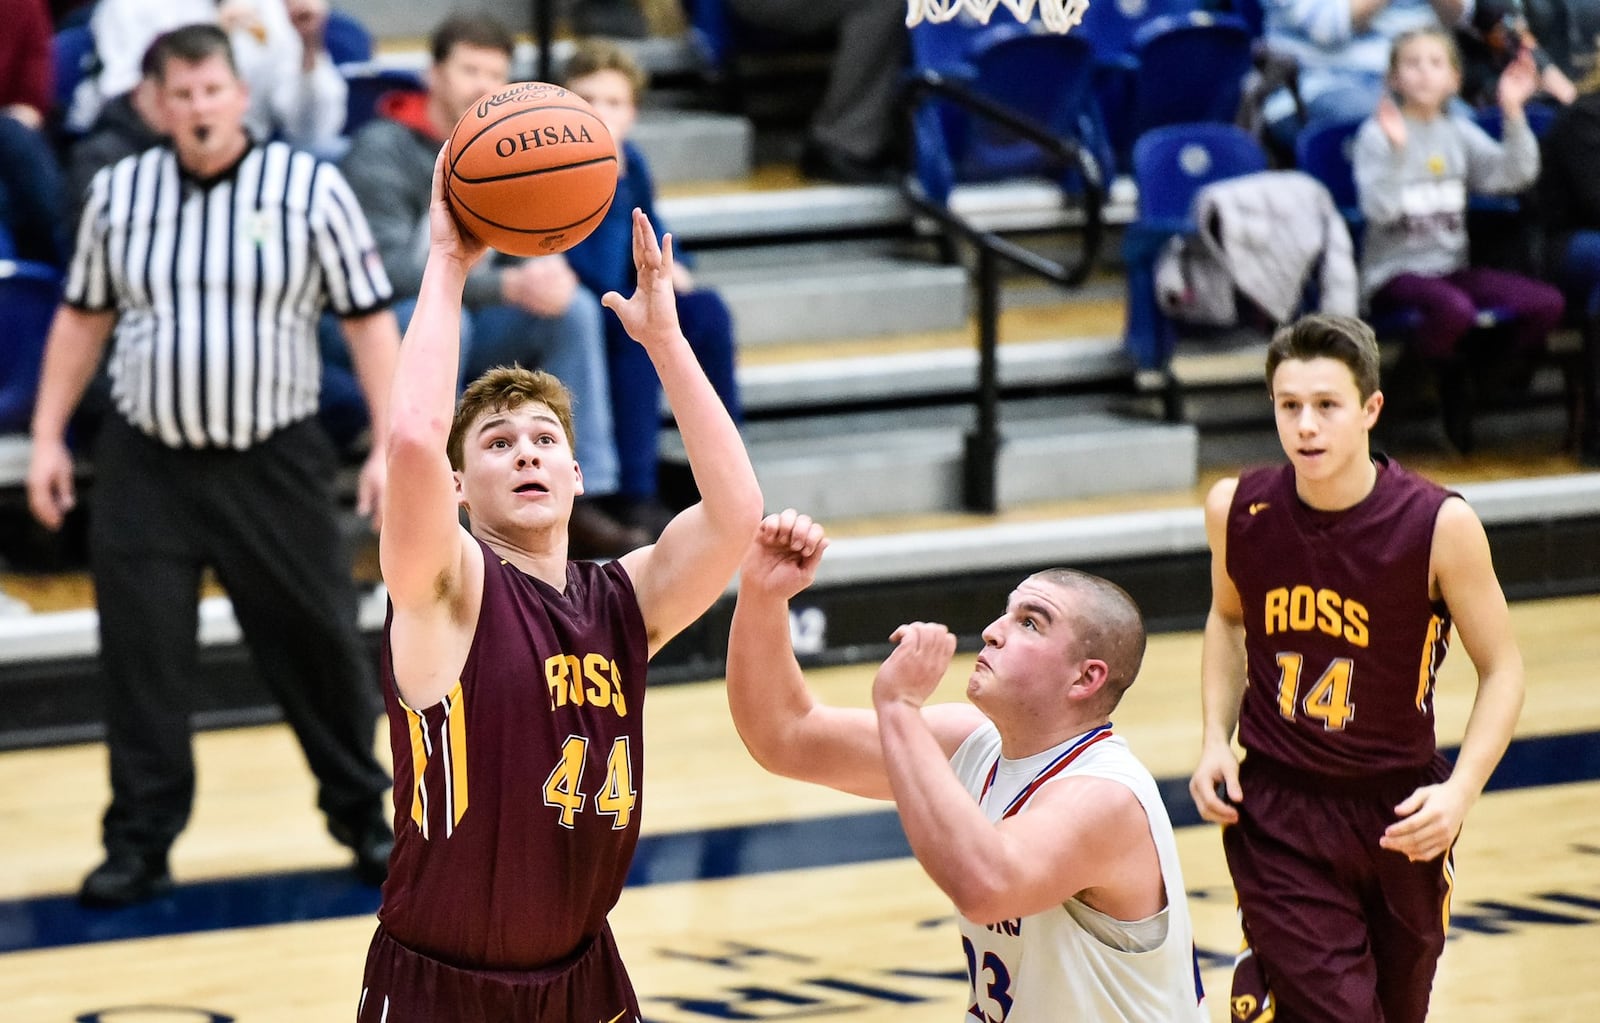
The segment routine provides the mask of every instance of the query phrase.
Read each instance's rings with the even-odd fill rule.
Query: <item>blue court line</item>
[[[378,889],[360,884],[348,869],[303,870],[183,884],[162,899],[120,910],[84,910],[70,894],[0,901],[0,953],[199,932],[375,914],[379,901]],[[893,809],[867,813],[650,835],[642,838],[627,883],[636,886],[759,874],[910,857],[910,849]],[[1491,791],[1547,786],[1600,779],[1600,730],[1514,740],[1487,788]],[[1186,778],[1166,778],[1158,783],[1174,827],[1202,824],[1188,795]]]

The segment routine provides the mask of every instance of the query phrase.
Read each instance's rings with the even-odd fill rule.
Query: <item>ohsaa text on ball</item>
[[[503,158],[509,157],[520,152],[568,143],[592,143],[593,140],[585,127],[580,126],[575,133],[570,126],[561,125],[558,132],[557,126],[551,125],[531,131],[519,131],[515,137],[503,137],[495,140],[495,150],[497,155]]]

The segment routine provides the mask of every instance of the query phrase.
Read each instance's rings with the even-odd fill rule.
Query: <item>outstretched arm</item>
[[[788,611],[790,599],[811,584],[827,543],[822,526],[789,509],[764,518],[744,559],[729,640],[727,675],[728,700],[734,724],[751,755],[768,771],[873,798],[891,797],[875,713],[865,708],[841,708],[819,703],[808,688],[791,646]],[[946,760],[982,719],[974,708],[961,704],[942,704],[925,711],[938,736],[936,743]]]
[[[469,593],[471,579],[481,586],[473,540],[459,525],[453,473],[445,451],[454,409],[460,333],[461,294],[466,275],[486,248],[460,231],[442,193],[443,157],[436,163],[430,217],[430,251],[416,307],[397,357],[387,424],[374,423],[375,430],[385,430],[388,478],[379,548],[384,580],[395,609],[394,641],[396,666],[409,666],[395,677],[409,705],[424,708],[437,701],[455,683],[450,661],[463,626],[476,624],[478,590]]]
[[[1445,783],[1420,788],[1395,809],[1401,819],[1387,829],[1379,844],[1417,861],[1428,861],[1442,854],[1452,844],[1470,807],[1475,803],[1511,740],[1524,698],[1524,665],[1512,631],[1508,607],[1493,566],[1486,533],[1475,513],[1460,498],[1446,501],[1438,513],[1432,549],[1433,572],[1466,651],[1478,672],[1477,694],[1455,766]]]
[[[630,552],[621,559],[635,587],[647,630],[651,655],[708,609],[725,588],[738,566],[762,513],[762,494],[739,432],[702,370],[679,325],[672,279],[674,264],[670,234],[660,243],[643,212],[635,208],[633,245],[638,284],[630,299],[610,291],[602,299],[651,358],[679,428],[701,501],[672,519],[656,544]]]

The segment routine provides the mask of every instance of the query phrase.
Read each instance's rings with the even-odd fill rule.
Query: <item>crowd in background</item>
[[[1463,185],[1521,194],[1517,218],[1460,215],[1448,229],[1452,266],[1397,268],[1448,277],[1473,262],[1556,286],[1564,301],[1514,311],[1515,351],[1537,350],[1551,327],[1600,313],[1600,201],[1579,172],[1600,140],[1592,69],[1600,3],[1590,0],[1353,0],[1207,0],[1205,8],[1249,14],[1259,28],[1259,49],[1294,68],[1285,87],[1247,95],[1260,106],[1241,122],[1256,123],[1280,166],[1293,166],[1296,136],[1325,121],[1373,119],[1376,126],[1401,94],[1391,56],[1394,40],[1423,28],[1439,28],[1456,75],[1440,121],[1471,143],[1464,152],[1491,154],[1504,141],[1520,158],[1520,176],[1489,178],[1462,163]],[[355,132],[346,132],[347,85],[328,50],[329,0],[79,0],[0,0],[9,27],[0,55],[0,255],[65,268],[94,172],[163,139],[160,111],[142,57],[158,33],[196,20],[216,23],[227,33],[251,100],[246,124],[253,138],[280,140],[334,161],[351,148]],[[546,362],[558,353],[551,337],[586,336],[594,356],[581,375],[598,376],[587,411],[613,421],[592,424],[592,505],[578,519],[596,554],[612,554],[648,537],[666,515],[655,478],[654,439],[659,423],[638,380],[637,353],[599,313],[595,297],[619,282],[617,254],[596,261],[594,243],[566,262],[496,260],[468,292],[470,368],[505,359]],[[837,47],[799,156],[801,173],[820,181],[889,181],[905,165],[897,109],[908,52],[900,0],[834,7],[772,0],[731,0],[727,15],[761,38],[810,40],[836,32]],[[1423,310],[1416,349],[1436,358],[1458,350],[1474,316],[1508,292],[1472,296],[1440,287],[1400,288],[1409,307]],[[700,290],[685,318],[715,340],[701,346],[725,402],[738,415],[731,322],[713,292]],[[335,345],[322,346],[331,365],[323,421],[343,445],[360,438],[367,417]],[[415,277],[414,224],[398,224],[393,210],[381,210],[375,226],[403,317]],[[636,0],[576,0],[568,13],[572,29],[638,37],[650,29]],[[379,128],[365,146],[402,126],[427,143],[442,139],[447,111],[414,112],[435,102],[418,92],[380,101]],[[1362,252],[1364,311],[1380,312],[1395,305],[1394,260]],[[650,205],[654,188],[642,152],[625,140],[623,183],[633,200]],[[1526,116],[1506,115],[1507,139],[1485,135],[1480,111],[1509,110],[1501,83],[1509,67]],[[1384,247],[1397,231],[1421,245],[1422,218],[1408,212],[1356,240]],[[380,187],[362,187],[372,168],[370,149],[340,162],[368,206]],[[457,89],[476,90],[510,78],[510,55],[485,78],[478,67]],[[1395,204],[1373,192],[1384,176],[1361,172],[1364,205],[1380,211]],[[635,111],[648,82],[635,64],[623,69]],[[430,87],[453,74],[453,63],[434,50]],[[494,50],[515,40],[508,26],[498,26]],[[1585,458],[1600,458],[1599,436],[1585,447]],[[1536,145],[1530,157],[1522,124],[1530,125]],[[61,47],[58,32],[85,42]]]

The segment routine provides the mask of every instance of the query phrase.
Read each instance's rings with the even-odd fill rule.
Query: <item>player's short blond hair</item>
[[[559,421],[570,447],[575,451],[576,443],[572,419],[573,395],[559,379],[548,373],[512,365],[492,368],[473,381],[462,394],[457,404],[447,442],[447,456],[453,469],[459,471],[464,467],[465,438],[470,427],[483,415],[514,410],[527,402],[546,405]]]

